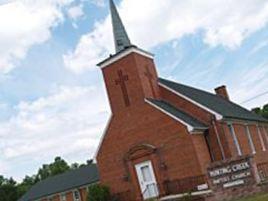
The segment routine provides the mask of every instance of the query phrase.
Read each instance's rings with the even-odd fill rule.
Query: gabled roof
[[[224,118],[229,119],[235,119],[252,121],[267,122],[268,122],[268,120],[244,108],[237,104],[227,100],[217,95],[195,88],[181,84],[175,82],[160,78],[159,83],[183,96],[184,96],[217,113],[223,116]]]
[[[19,199],[19,201],[33,201],[44,197],[63,192],[91,184],[95,183],[99,181],[99,177],[98,170],[96,164],[90,164],[92,165],[87,165],[78,169],[74,170],[71,170],[65,173],[52,177],[49,178],[38,183],[31,188],[24,196]]]
[[[208,128],[208,126],[207,126],[198,120],[186,113],[180,110],[169,103],[163,100],[149,99],[149,98],[145,100],[147,102],[154,106],[163,112],[179,121],[183,124],[187,126],[188,130],[191,131],[204,130]]]

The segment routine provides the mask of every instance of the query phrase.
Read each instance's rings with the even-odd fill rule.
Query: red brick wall
[[[220,147],[220,143],[221,143],[226,156],[228,157],[230,154],[229,148],[224,136],[224,134],[219,123],[215,122],[216,124],[216,128],[219,136],[218,138],[216,133],[215,128],[212,124],[212,120],[214,119],[214,115],[201,108],[187,100],[175,94],[161,86],[160,85],[160,89],[162,98],[166,100],[175,106],[187,113],[191,115],[200,121],[204,123],[209,126],[209,137],[210,141],[211,153],[212,156],[215,161],[224,159],[223,158],[223,156],[222,151]]]
[[[196,154],[198,158],[199,162],[200,163],[202,172],[206,175],[207,173],[207,165],[210,164],[211,160],[211,158],[209,154],[208,154],[209,152],[208,147],[205,140],[203,133],[200,134],[192,135],[191,135],[193,143],[195,147]]]
[[[87,191],[86,187],[84,188],[80,188],[79,191],[81,199],[81,201],[87,201]],[[74,201],[73,196],[73,191],[67,191],[69,192],[65,192],[66,197],[66,201]],[[57,193],[59,194],[56,194],[52,196],[53,200],[54,201],[61,201],[60,194],[61,196],[61,193]],[[42,201],[48,201],[48,198],[43,198]]]
[[[263,151],[261,143],[258,132],[257,133],[257,129],[256,125],[252,124],[250,124],[249,127],[250,132],[252,137],[255,148],[257,153],[259,153]]]
[[[53,201],[60,201],[60,195],[56,195],[53,197]]]
[[[128,81],[126,81],[128,95],[130,100],[131,106],[143,104],[145,96],[147,98],[159,97],[159,87],[157,83],[157,75],[153,61],[154,60],[142,56],[135,53],[132,53],[127,56],[114,63],[109,66],[102,69],[107,91],[111,107],[113,114],[120,112],[124,112],[129,109],[125,105],[120,86],[115,83],[118,78],[118,70],[122,70],[123,74],[128,76]],[[148,79],[145,75],[146,67],[152,75],[152,89]],[[153,93],[154,90],[155,96]]]
[[[248,139],[245,129],[245,123],[248,123],[249,128],[254,145],[256,152],[257,153],[253,155],[254,159],[257,164],[262,163],[268,162],[268,150],[264,151],[263,151],[259,135],[257,131],[257,125],[256,123],[242,122],[232,122],[235,132],[235,133],[239,142],[241,150],[243,155],[252,154],[252,153]],[[232,155],[232,157],[236,157],[237,156],[237,152],[232,138],[228,128],[227,129],[227,124],[223,124],[225,134],[227,138]],[[265,138],[264,141],[267,145],[268,142]],[[262,128],[261,130],[260,128],[261,132],[263,132]]]
[[[88,189],[84,188],[79,190],[81,198],[81,201],[87,201],[87,190]]]
[[[268,134],[268,130],[267,132],[265,131],[265,127],[261,126],[259,126],[260,131],[265,145],[266,150],[268,150],[268,135],[266,135],[266,133]]]
[[[97,158],[101,181],[103,183],[109,185],[113,193],[123,192],[129,190],[136,193],[139,193],[139,186],[137,182],[136,174],[133,167],[140,160],[146,160],[150,159],[153,161],[156,175],[160,184],[166,179],[171,180],[193,176],[201,175],[204,171],[205,164],[209,159],[209,154],[205,147],[206,145],[202,135],[193,137],[187,132],[186,127],[170,117],[146,103],[144,104],[129,110],[127,115],[123,114],[114,115],[100,149]],[[127,173],[123,159],[130,148],[141,143],[151,144],[158,148],[159,152],[152,156],[146,156],[141,159],[131,161],[132,166],[131,166],[129,171],[131,182],[124,181],[124,177]],[[166,167],[165,169],[161,168],[160,162],[164,162]],[[196,151],[203,150],[203,153],[197,156]],[[204,157],[203,163],[200,165],[201,157]],[[198,146],[194,145],[197,141],[200,143]]]
[[[165,100],[166,100],[171,103],[178,108],[184,111],[193,116],[200,121],[209,125],[213,116],[213,115],[209,113],[203,109],[181,97],[175,94],[161,86],[160,85],[161,97]]]
[[[235,132],[236,135],[243,155],[253,154],[252,153],[252,152],[248,138],[246,131],[245,125],[243,124],[233,124],[233,125]],[[252,139],[253,141],[253,136],[251,132]]]
[[[143,89],[144,95],[147,98],[160,98],[160,91],[158,83],[158,77],[154,62],[152,59],[149,59],[142,56],[138,54],[135,54],[136,64],[138,71],[138,72]],[[152,78],[150,83],[150,79],[148,79],[148,70],[150,75],[151,73]],[[152,83],[152,88],[151,86]]]
[[[73,192],[71,191],[69,192],[67,192],[66,195],[66,201],[73,201]]]
[[[230,156],[230,157],[234,157],[238,156],[237,150],[235,146],[234,141],[229,130],[228,126],[226,122],[224,122],[223,124],[222,122],[222,126],[227,140],[229,146]]]
[[[222,121],[223,122],[216,122],[220,137],[224,152],[225,159],[231,158],[232,156],[232,152],[231,148],[232,150],[230,143],[230,138],[231,136],[226,132],[226,128],[228,132],[228,129],[226,125],[226,122]]]

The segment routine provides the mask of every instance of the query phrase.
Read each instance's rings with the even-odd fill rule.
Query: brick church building
[[[222,200],[227,194],[238,194],[245,195],[244,189],[252,193],[264,181],[268,181],[268,120],[263,118],[232,102],[225,86],[216,87],[215,93],[211,93],[179,83],[158,77],[157,71],[154,61],[154,55],[131,44],[130,40],[117,11],[114,2],[110,0],[110,5],[116,53],[98,64],[102,71],[108,95],[112,113],[96,154],[97,166],[93,164],[46,179],[33,186],[19,201],[87,201],[87,188],[94,184],[99,183],[109,186],[112,194],[120,201],[139,201],[157,197],[167,200],[183,194],[190,191],[194,194],[215,194],[223,186],[224,193],[217,195],[214,200]],[[239,185],[240,190],[228,189]],[[248,177],[254,174],[254,182]]]
[[[100,177],[100,182],[109,186],[113,194],[117,195],[125,200],[142,200],[163,195],[178,194],[190,190],[205,190],[209,188],[206,175],[208,166],[212,163],[245,156],[251,156],[258,169],[260,179],[266,179],[268,166],[268,121],[231,101],[227,90],[225,86],[216,87],[215,94],[206,91],[158,77],[157,71],[154,61],[154,55],[131,44],[130,40],[112,0],[110,0],[111,12],[116,53],[98,64],[102,71],[108,95],[112,113],[97,153],[97,161]]]

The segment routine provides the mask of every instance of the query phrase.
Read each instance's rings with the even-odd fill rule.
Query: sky
[[[69,162],[83,162],[94,157],[97,147],[110,114],[110,110],[101,72],[96,64],[104,59],[114,52],[111,22],[109,14],[108,0],[0,0],[0,174],[21,181],[24,176],[34,174],[42,164],[51,162],[57,156],[61,156]],[[206,90],[211,92],[220,85],[226,85],[232,101],[242,105],[249,109],[264,105],[268,100],[268,0],[262,0],[115,0],[132,43],[155,54],[155,61],[159,76]]]

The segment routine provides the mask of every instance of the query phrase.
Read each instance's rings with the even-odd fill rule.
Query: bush
[[[87,201],[108,201],[110,198],[110,191],[108,187],[106,186],[101,185],[97,184],[95,185],[93,185],[88,188],[88,197]]]
[[[181,201],[191,201],[192,199],[192,195],[190,191],[189,193],[188,193],[181,198]]]

